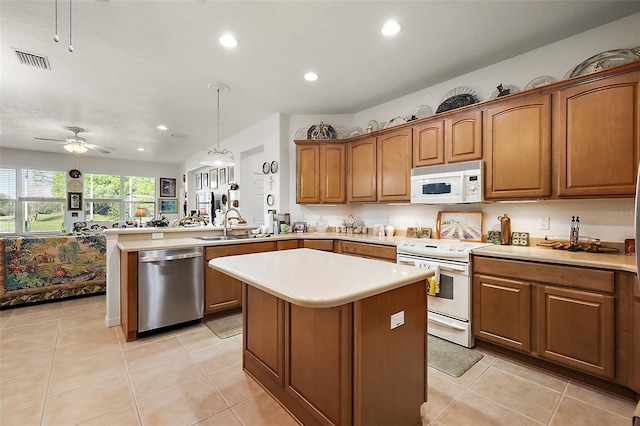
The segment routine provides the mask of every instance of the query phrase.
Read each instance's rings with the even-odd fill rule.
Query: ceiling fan
[[[63,139],[55,139],[38,137],[34,137],[34,139],[39,140],[52,141],[65,142],[64,149],[72,153],[86,153],[89,149],[98,151],[107,154],[116,150],[113,148],[100,146],[98,145],[86,143],[85,139],[78,136],[78,134],[86,131],[82,128],[78,127],[66,127],[66,129],[74,133],[74,136]]]

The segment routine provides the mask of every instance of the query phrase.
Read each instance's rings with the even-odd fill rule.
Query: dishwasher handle
[[[188,253],[166,256],[156,257],[143,257],[139,259],[139,262],[144,263],[156,262],[163,261],[169,261],[186,259],[193,258],[202,257],[202,252],[192,252]]]

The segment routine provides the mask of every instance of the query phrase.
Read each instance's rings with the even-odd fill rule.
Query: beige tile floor
[[[51,425],[55,426],[76,425],[290,425],[298,424],[278,403],[241,369],[241,336],[220,340],[206,326],[198,325],[126,343],[119,328],[105,328],[104,323],[104,295],[10,310],[0,311],[0,426]],[[487,353],[484,358],[458,379],[429,368],[429,401],[421,408],[425,425],[541,425],[629,425],[634,406],[631,402],[600,393],[571,382]]]

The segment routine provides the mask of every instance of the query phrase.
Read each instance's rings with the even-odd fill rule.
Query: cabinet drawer
[[[276,242],[277,251],[278,250],[284,250],[295,249],[299,247],[299,241],[297,240],[280,240]]]
[[[235,255],[257,253],[271,251],[275,250],[276,247],[275,242],[261,242],[257,243],[251,243],[237,244],[225,246],[213,247],[207,247],[205,251],[205,260],[208,260],[219,257]]]
[[[356,255],[366,257],[379,258],[389,260],[395,262],[396,256],[396,248],[391,246],[386,246],[370,244],[356,243],[354,242],[342,241],[342,253]]]
[[[479,273],[512,278],[533,282],[548,283],[581,289],[613,293],[614,289],[614,273],[610,271],[568,266],[564,266],[532,262],[516,261],[473,256],[473,273]]]
[[[306,239],[302,241],[302,247],[307,248],[326,251],[333,252],[333,240],[306,240]]]

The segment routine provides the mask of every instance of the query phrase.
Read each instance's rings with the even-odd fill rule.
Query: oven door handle
[[[449,322],[433,316],[429,313],[428,318],[429,321],[451,328],[458,330],[465,331],[465,328],[460,326],[454,322]]]

